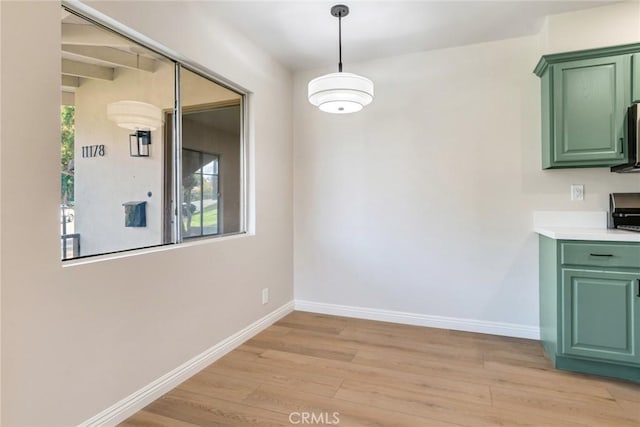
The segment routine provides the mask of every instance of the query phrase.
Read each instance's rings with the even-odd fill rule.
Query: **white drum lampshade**
[[[151,104],[138,101],[125,100],[107,104],[107,118],[115,122],[120,127],[131,130],[136,130],[151,131],[155,130],[162,125],[162,111],[157,107]]]
[[[341,19],[349,14],[349,6],[338,4],[331,7],[331,15],[338,18],[339,28],[339,53],[338,72],[324,75],[311,80],[308,84],[308,99],[310,103],[317,107],[322,111],[337,114],[342,114],[358,112],[365,106],[371,103],[374,97],[374,85],[371,79],[351,73],[342,72],[342,34]]]
[[[309,102],[325,112],[339,114],[353,113],[359,111],[365,106],[372,102],[374,95],[374,87],[373,82],[369,79],[352,73],[338,72],[321,76],[310,81],[308,85],[308,96]]]

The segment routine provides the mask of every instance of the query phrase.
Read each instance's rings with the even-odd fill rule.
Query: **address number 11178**
[[[105,145],[91,145],[87,146],[83,146],[81,147],[82,153],[82,157],[84,158],[97,157],[104,157],[105,155]]]

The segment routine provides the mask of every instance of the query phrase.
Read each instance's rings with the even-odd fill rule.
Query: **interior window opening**
[[[63,12],[62,17],[61,68],[60,225],[61,259],[66,260],[182,242],[186,239],[218,236],[245,231],[242,212],[244,205],[242,102],[241,94],[185,68],[178,62],[74,13]]]

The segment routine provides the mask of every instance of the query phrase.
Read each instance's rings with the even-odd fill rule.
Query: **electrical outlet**
[[[571,200],[574,201],[583,201],[584,199],[584,185],[580,184],[575,184],[571,185]]]
[[[268,303],[269,301],[269,288],[264,288],[262,291],[262,303],[263,305]]]

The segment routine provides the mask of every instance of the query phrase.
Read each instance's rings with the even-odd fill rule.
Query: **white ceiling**
[[[334,4],[345,3],[350,7],[350,14],[343,19],[343,61],[348,72],[348,63],[407,53],[469,44],[534,34],[540,31],[545,16],[581,9],[596,7],[615,2],[610,0],[598,1],[450,1],[397,1],[393,0],[381,1],[316,1],[299,0],[295,1],[210,1],[201,4],[204,12],[216,14],[293,70],[298,70],[337,65],[338,20],[330,15],[330,9]]]

